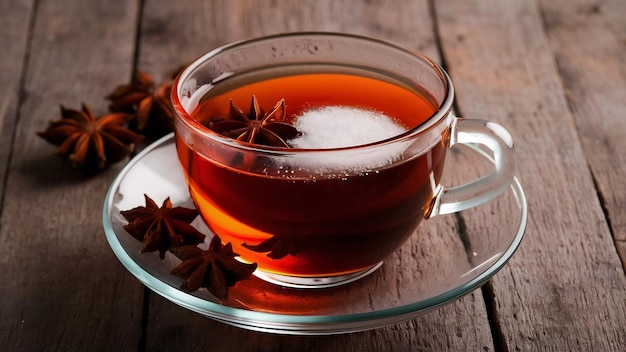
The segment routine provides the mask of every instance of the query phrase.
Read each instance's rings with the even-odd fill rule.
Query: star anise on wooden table
[[[214,131],[230,138],[255,144],[283,147],[290,147],[286,141],[299,135],[298,129],[286,122],[286,113],[285,100],[281,99],[269,113],[265,113],[260,107],[258,100],[253,95],[249,113],[247,115],[230,100],[230,113],[228,118],[219,118],[209,121],[208,127]]]
[[[87,172],[93,172],[103,169],[109,164],[119,161],[131,154],[135,148],[135,144],[144,138],[139,134],[133,132],[123,126],[133,117],[125,113],[114,113],[98,117],[94,113],[90,107],[83,103],[82,110],[67,109],[61,105],[61,120],[51,122],[46,130],[37,132],[40,137],[57,146],[56,154],[69,158],[73,165]]]
[[[133,209],[119,212],[129,223],[122,227],[129,233],[138,240],[143,242],[142,253],[157,251],[162,259],[166,252],[176,246],[189,245],[196,245],[204,241],[205,235],[196,230],[190,223],[200,214],[197,210],[183,207],[173,207],[169,196],[164,202],[160,208],[149,196],[145,195],[145,206],[140,206]]]
[[[121,85],[115,88],[113,92],[106,97],[111,102],[109,108],[112,111],[119,111],[133,114],[136,117],[134,121],[136,130],[143,133],[150,132],[156,135],[160,136],[173,131],[173,124],[174,110],[170,98],[170,93],[173,83],[172,79],[167,80],[159,86],[156,85],[151,75],[141,70],[137,70],[130,84]]]
[[[228,289],[233,286],[239,281],[248,279],[257,268],[257,263],[248,264],[241,262],[234,258],[239,255],[233,252],[231,242],[223,246],[220,239],[216,234],[211,241],[208,250],[203,250],[195,246],[183,246],[171,248],[169,251],[183,261],[171,271],[171,274],[185,278],[187,280],[182,284],[181,289],[191,292],[197,290],[202,287],[206,287],[211,293],[219,299],[228,299]]]

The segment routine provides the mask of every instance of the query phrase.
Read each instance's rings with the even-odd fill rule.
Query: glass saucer
[[[228,324],[257,331],[297,335],[319,335],[361,331],[395,323],[415,317],[464,296],[482,285],[505,265],[521,242],[527,221],[527,206],[525,196],[519,181],[515,179],[509,190],[496,199],[472,209],[453,215],[438,216],[423,222],[413,236],[375,271],[366,277],[351,283],[327,289],[294,289],[277,286],[255,277],[240,282],[230,289],[228,299],[220,301],[203,288],[190,294],[179,289],[182,279],[169,273],[180,261],[168,252],[162,261],[156,253],[140,253],[141,243],[126,232],[122,227],[126,222],[119,212],[144,204],[144,194],[148,195],[160,205],[168,196],[174,205],[193,207],[176,154],[173,133],[151,145],[131,160],[112,183],[104,202],[103,223],[107,239],[114,253],[125,267],[144,285],[174,303],[206,316]],[[455,148],[450,151],[444,175],[467,174],[456,171],[471,162],[473,167],[482,163],[486,169],[491,165],[489,157],[478,149]],[[207,235],[206,246],[213,235],[199,217],[191,224]]]

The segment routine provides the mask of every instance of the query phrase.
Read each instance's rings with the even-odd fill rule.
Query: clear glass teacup
[[[307,288],[336,286],[355,280],[373,271],[416,230],[421,221],[437,215],[461,211],[493,199],[508,188],[515,175],[515,160],[511,135],[500,125],[488,121],[455,117],[451,110],[454,97],[453,85],[447,73],[435,62],[421,53],[383,40],[337,33],[289,33],[234,43],[211,51],[188,66],[175,81],[171,97],[176,111],[175,130],[177,152],[193,199],[208,227],[226,243],[230,242],[242,261],[258,263],[256,275],[265,280],[285,286]],[[460,187],[446,188],[440,182],[448,148],[458,143],[482,146],[492,154],[495,168],[486,175]],[[293,127],[285,130],[284,123]]]

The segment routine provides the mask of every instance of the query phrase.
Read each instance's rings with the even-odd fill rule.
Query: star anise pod
[[[142,253],[148,252],[159,251],[159,256],[163,259],[166,252],[176,246],[189,245],[196,245],[204,241],[205,235],[196,230],[190,223],[200,214],[197,210],[183,207],[173,207],[169,197],[164,202],[160,208],[151,198],[144,194],[146,205],[137,207],[133,209],[119,212],[129,223],[122,227],[129,233],[138,240],[143,242]]]
[[[195,246],[184,246],[172,248],[169,250],[183,262],[173,269],[170,273],[184,278],[187,280],[182,284],[181,289],[191,292],[197,290],[201,287],[205,287],[214,295],[219,299],[228,299],[228,289],[233,286],[239,281],[249,278],[257,267],[256,263],[249,264],[243,263],[234,258],[239,255],[233,252],[232,246],[230,242],[223,246],[220,239],[216,234],[211,241],[208,250],[203,250]]]
[[[243,247],[255,252],[261,253],[268,252],[267,257],[274,259],[280,259],[288,255],[297,256],[301,252],[304,245],[299,241],[295,240],[289,236],[282,236],[277,235],[265,240],[257,245],[249,245],[245,243],[242,244]]]
[[[131,154],[135,148],[135,144],[144,137],[131,131],[124,127],[125,123],[133,116],[123,113],[114,113],[99,117],[96,117],[90,107],[83,103],[82,110],[67,109],[61,106],[61,120],[50,122],[49,127],[44,131],[37,132],[38,136],[59,147],[55,150],[57,155],[68,157],[75,166],[89,172],[105,168],[107,164],[119,161]]]
[[[173,83],[172,79],[167,80],[159,86],[156,85],[151,75],[143,71],[137,70],[130,84],[122,85],[118,86],[112,93],[107,96],[111,103],[109,107],[110,111],[119,111],[133,114],[135,117],[135,127],[137,131],[142,132],[149,130],[160,136],[172,131],[173,125],[174,110],[170,98],[170,93]]]
[[[224,119],[215,119],[209,122],[208,127],[218,133],[231,138],[251,143],[271,146],[286,147],[290,147],[286,141],[299,135],[298,129],[286,122],[286,115],[285,100],[281,99],[268,114],[261,109],[256,96],[252,96],[250,111],[247,115],[230,100],[230,113],[228,118]]]

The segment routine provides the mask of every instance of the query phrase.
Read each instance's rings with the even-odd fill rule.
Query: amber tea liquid
[[[209,227],[226,243],[231,242],[235,251],[244,261],[257,263],[260,270],[281,275],[308,277],[325,277],[355,273],[378,264],[410,236],[428,211],[433,194],[434,185],[439,183],[444,161],[446,136],[430,150],[418,156],[403,156],[402,160],[372,169],[341,170],[335,173],[328,169],[304,171],[296,165],[279,165],[261,157],[252,160],[241,155],[221,156],[233,162],[217,162],[202,155],[177,136],[177,150],[195,203]],[[437,107],[425,93],[405,87],[400,83],[375,73],[341,67],[322,67],[312,68],[307,66],[264,71],[227,79],[206,91],[202,97],[196,97],[198,104],[191,116],[204,125],[211,117],[228,115],[229,98],[246,113],[249,108],[251,96],[255,95],[265,111],[270,110],[278,100],[285,98],[288,117],[294,118],[310,108],[335,105],[372,109],[385,114],[409,129],[419,125],[433,115]]]

